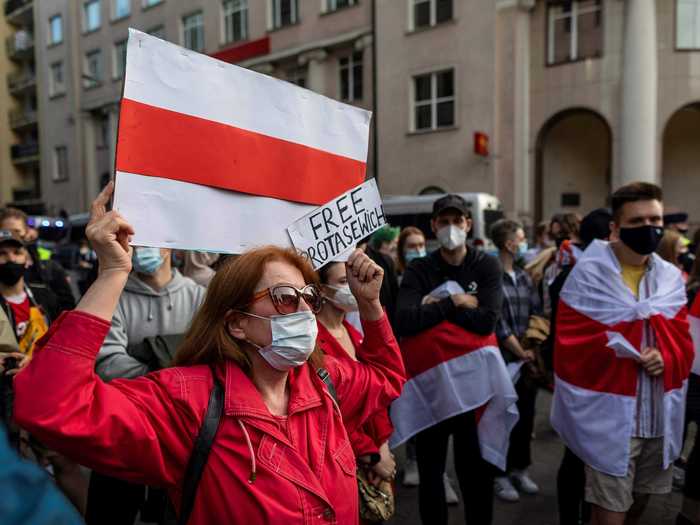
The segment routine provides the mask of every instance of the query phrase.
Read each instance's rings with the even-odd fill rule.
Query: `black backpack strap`
[[[325,368],[318,368],[316,371],[318,376],[325,384],[329,393],[336,403],[338,403],[337,393],[335,387],[331,378],[328,372]]]
[[[186,525],[193,509],[198,486],[217,432],[223,412],[224,402],[224,389],[217,377],[215,371],[212,366],[212,374],[214,382],[205,416],[196,439],[193,450],[188,462],[183,483],[183,489],[178,524]]]

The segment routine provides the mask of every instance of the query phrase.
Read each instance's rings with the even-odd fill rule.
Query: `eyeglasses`
[[[262,299],[269,296],[277,312],[282,315],[294,313],[298,311],[300,298],[304,300],[314,314],[318,313],[321,309],[323,300],[321,292],[316,285],[310,284],[301,289],[298,289],[290,285],[286,285],[282,284],[271,287],[256,293],[248,305],[249,306]]]

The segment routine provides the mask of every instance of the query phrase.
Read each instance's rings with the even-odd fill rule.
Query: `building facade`
[[[603,205],[611,187],[639,178],[662,183],[669,204],[689,211],[695,221],[700,221],[700,206],[693,197],[700,188],[698,134],[700,115],[700,0],[49,0],[35,7],[37,31],[37,66],[41,115],[41,159],[43,195],[51,211],[82,211],[113,170],[118,109],[124,70],[124,41],[130,26],[214,57],[284,79],[374,112],[368,167],[384,194],[415,194],[442,191],[482,191],[498,195],[508,212],[532,222],[558,211],[582,212]],[[62,41],[52,37],[60,18]]]
[[[4,3],[2,20],[0,22],[0,38],[5,44],[5,52],[0,59],[3,82],[0,88],[0,105],[4,116],[0,126],[0,146],[5,154],[0,157],[0,201],[13,204],[31,212],[40,212],[42,208],[39,165],[37,89],[34,36],[34,2],[30,0],[11,0]]]

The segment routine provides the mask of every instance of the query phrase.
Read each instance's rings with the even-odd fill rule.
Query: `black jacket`
[[[471,332],[481,335],[487,335],[494,331],[501,312],[502,304],[502,267],[497,259],[482,252],[470,249],[461,265],[453,266],[445,262],[438,250],[425,257],[412,261],[405,271],[399,291],[397,314],[398,335],[411,336],[433,327],[445,320],[450,321]],[[449,297],[432,304],[421,304],[424,297],[448,280],[453,280],[460,284],[465,291],[475,294],[480,305],[474,309],[457,309]]]
[[[44,285],[33,285],[27,286],[31,292],[30,297],[30,303],[35,306],[39,306],[44,314],[48,319],[49,323],[53,322],[58,316],[60,312],[56,295]],[[15,333],[17,328],[13,312],[10,306],[4,298],[0,294],[0,306],[6,314]]]
[[[28,268],[25,277],[25,281],[31,286],[39,286],[43,285],[55,294],[57,301],[59,313],[66,310],[71,310],[75,308],[75,298],[69,283],[67,275],[64,269],[58,262],[51,260],[45,261],[41,261],[35,245],[28,245],[27,249],[30,254],[34,264]]]
[[[395,267],[393,260],[389,257],[368,246],[366,253],[370,258],[384,270],[384,275],[380,291],[380,302],[385,309],[390,323],[394,331],[396,331],[396,309],[399,285]]]

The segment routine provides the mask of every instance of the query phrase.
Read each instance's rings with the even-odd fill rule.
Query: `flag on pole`
[[[116,162],[116,186],[115,207],[132,223],[136,232],[134,244],[238,253],[251,246],[271,243],[291,245],[285,228],[303,215],[361,183],[365,179],[370,112],[338,102],[289,83],[201,55],[130,28],[123,98],[121,103]]]
[[[451,417],[473,410],[478,410],[478,433],[482,458],[505,471],[510,432],[518,419],[517,396],[511,379],[500,352],[495,335],[481,336],[468,331],[446,320],[434,327],[415,336],[402,339],[400,343],[408,378],[401,395],[391,406],[390,413],[395,430],[390,440],[390,447],[394,448],[421,431]]]
[[[680,272],[655,254],[651,258],[650,267],[640,285],[640,299],[636,298],[623,281],[617,259],[606,241],[594,241],[577,263],[566,282],[560,296],[554,359],[555,387],[551,417],[552,425],[570,449],[587,464],[599,471],[615,476],[625,476],[628,470],[630,440],[634,429],[640,354],[643,344],[655,345],[662,354],[665,366],[663,376],[664,393],[663,408],[664,467],[668,466],[679,456],[682,446],[685,394],[693,353],[687,318],[685,287]],[[645,343],[644,334],[647,323],[656,343]]]

